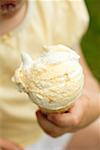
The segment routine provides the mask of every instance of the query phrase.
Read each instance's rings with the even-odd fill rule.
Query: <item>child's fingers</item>
[[[36,113],[38,121],[40,125],[45,132],[53,137],[55,137],[59,136],[63,134],[62,131],[62,129],[61,129],[52,123],[53,122],[48,121],[46,117],[39,111],[36,112],[38,113]]]
[[[48,114],[47,119],[48,117],[48,121],[49,120],[53,123],[59,127],[70,128],[68,127],[72,128],[70,127],[75,127],[79,125],[83,112],[81,111],[83,110],[81,105],[79,104],[81,103],[76,103],[78,104],[75,104],[70,112],[53,114]]]

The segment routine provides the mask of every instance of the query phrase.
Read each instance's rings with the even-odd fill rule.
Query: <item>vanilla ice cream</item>
[[[81,94],[84,82],[84,77],[82,68],[79,62],[79,55],[68,47],[61,45],[56,45],[52,46],[46,46],[44,47],[44,51],[41,56],[40,56],[34,60],[26,53],[22,53],[22,63],[20,67],[16,70],[14,77],[14,81],[18,86],[20,90],[26,92],[35,104],[36,104],[42,109],[48,112],[57,112],[66,111],[77,99]]]

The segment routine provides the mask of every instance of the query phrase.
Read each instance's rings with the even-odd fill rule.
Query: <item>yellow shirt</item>
[[[28,6],[27,14],[22,24],[16,28],[16,29],[9,33],[0,37],[0,137],[4,137],[23,145],[31,144],[40,136],[41,130],[38,125],[35,116],[35,112],[37,108],[29,99],[24,93],[19,93],[16,89],[15,85],[12,83],[11,78],[13,76],[15,69],[19,66],[20,62],[20,51],[25,51],[32,55],[33,58],[38,56],[38,52],[42,52],[42,46],[44,45],[59,44],[63,44],[73,48],[78,44],[81,37],[86,29],[88,22],[88,16],[83,0],[39,0],[30,0]]]

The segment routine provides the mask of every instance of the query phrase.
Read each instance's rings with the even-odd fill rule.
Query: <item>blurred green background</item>
[[[87,63],[89,66],[93,74],[97,79],[100,83],[100,47],[99,49],[100,43],[100,0],[85,0],[88,10],[90,17],[90,23],[89,28],[87,32],[84,36],[81,42],[81,46],[82,46],[83,53],[87,62]]]

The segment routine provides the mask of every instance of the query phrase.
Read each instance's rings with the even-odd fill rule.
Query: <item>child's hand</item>
[[[18,145],[10,141],[0,138],[0,150],[25,150],[22,148]]]
[[[53,137],[57,137],[69,132],[74,132],[80,129],[85,127],[94,121],[98,117],[100,112],[99,111],[99,99],[95,92],[89,93],[89,91],[85,91],[84,93],[71,109],[67,112],[58,114],[48,114],[46,115],[41,112],[42,111],[37,111],[37,119],[40,125],[44,131],[48,134]]]

